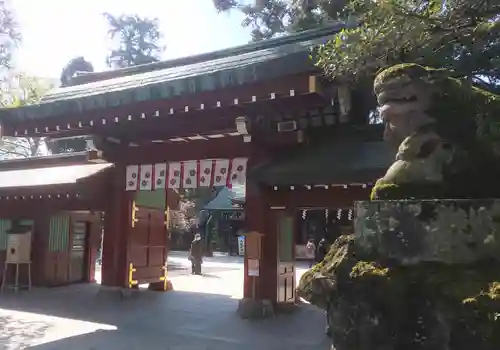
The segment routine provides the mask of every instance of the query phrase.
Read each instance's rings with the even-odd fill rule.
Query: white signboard
[[[257,277],[259,276],[259,260],[257,259],[248,259],[248,276],[252,276]]]
[[[238,239],[238,253],[240,256],[244,256],[245,252],[245,237],[243,236],[239,236]]]

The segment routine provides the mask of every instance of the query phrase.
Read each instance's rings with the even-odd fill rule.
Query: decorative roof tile
[[[44,96],[39,104],[12,109],[0,109],[0,120],[11,118],[18,120],[45,118],[86,112],[91,110],[108,108],[145,101],[172,98],[178,96],[220,89],[314,70],[314,65],[310,57],[310,49],[314,46],[324,43],[345,25],[338,24],[330,27],[306,32],[234,48],[191,57],[129,68],[113,72],[96,73],[79,78],[83,80],[113,76],[114,78],[90,82],[84,84],[55,89]]]

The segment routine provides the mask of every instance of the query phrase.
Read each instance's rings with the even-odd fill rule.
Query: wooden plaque
[[[245,255],[247,259],[260,259],[261,257],[261,246],[262,234],[259,233],[255,231],[248,232],[250,233],[245,234]]]
[[[8,234],[7,238],[6,263],[27,263],[31,261],[31,248],[32,238],[31,231],[17,234]]]

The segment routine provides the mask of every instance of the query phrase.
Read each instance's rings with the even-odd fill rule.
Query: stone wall
[[[356,244],[363,252],[375,254],[378,258],[394,260],[403,265],[410,265],[422,262],[440,262],[450,264],[468,263],[489,258],[500,260],[500,199],[472,199],[470,200],[423,200],[377,201],[363,201],[355,203],[355,218],[354,227]]]

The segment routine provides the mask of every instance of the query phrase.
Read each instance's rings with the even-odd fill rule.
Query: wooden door
[[[295,276],[294,227],[293,216],[288,214],[283,211],[279,211],[277,214],[278,252],[278,292],[277,299],[278,303],[295,303]]]
[[[164,269],[166,265],[167,242],[164,211],[157,209],[139,207],[136,215],[137,221],[132,229],[129,242],[129,260],[132,264],[134,270],[131,277],[135,284],[140,284],[162,282],[164,275]]]
[[[69,283],[84,282],[87,278],[87,269],[88,271],[87,260],[88,228],[88,223],[84,221],[75,221],[72,226],[72,232],[70,245],[69,260]]]

